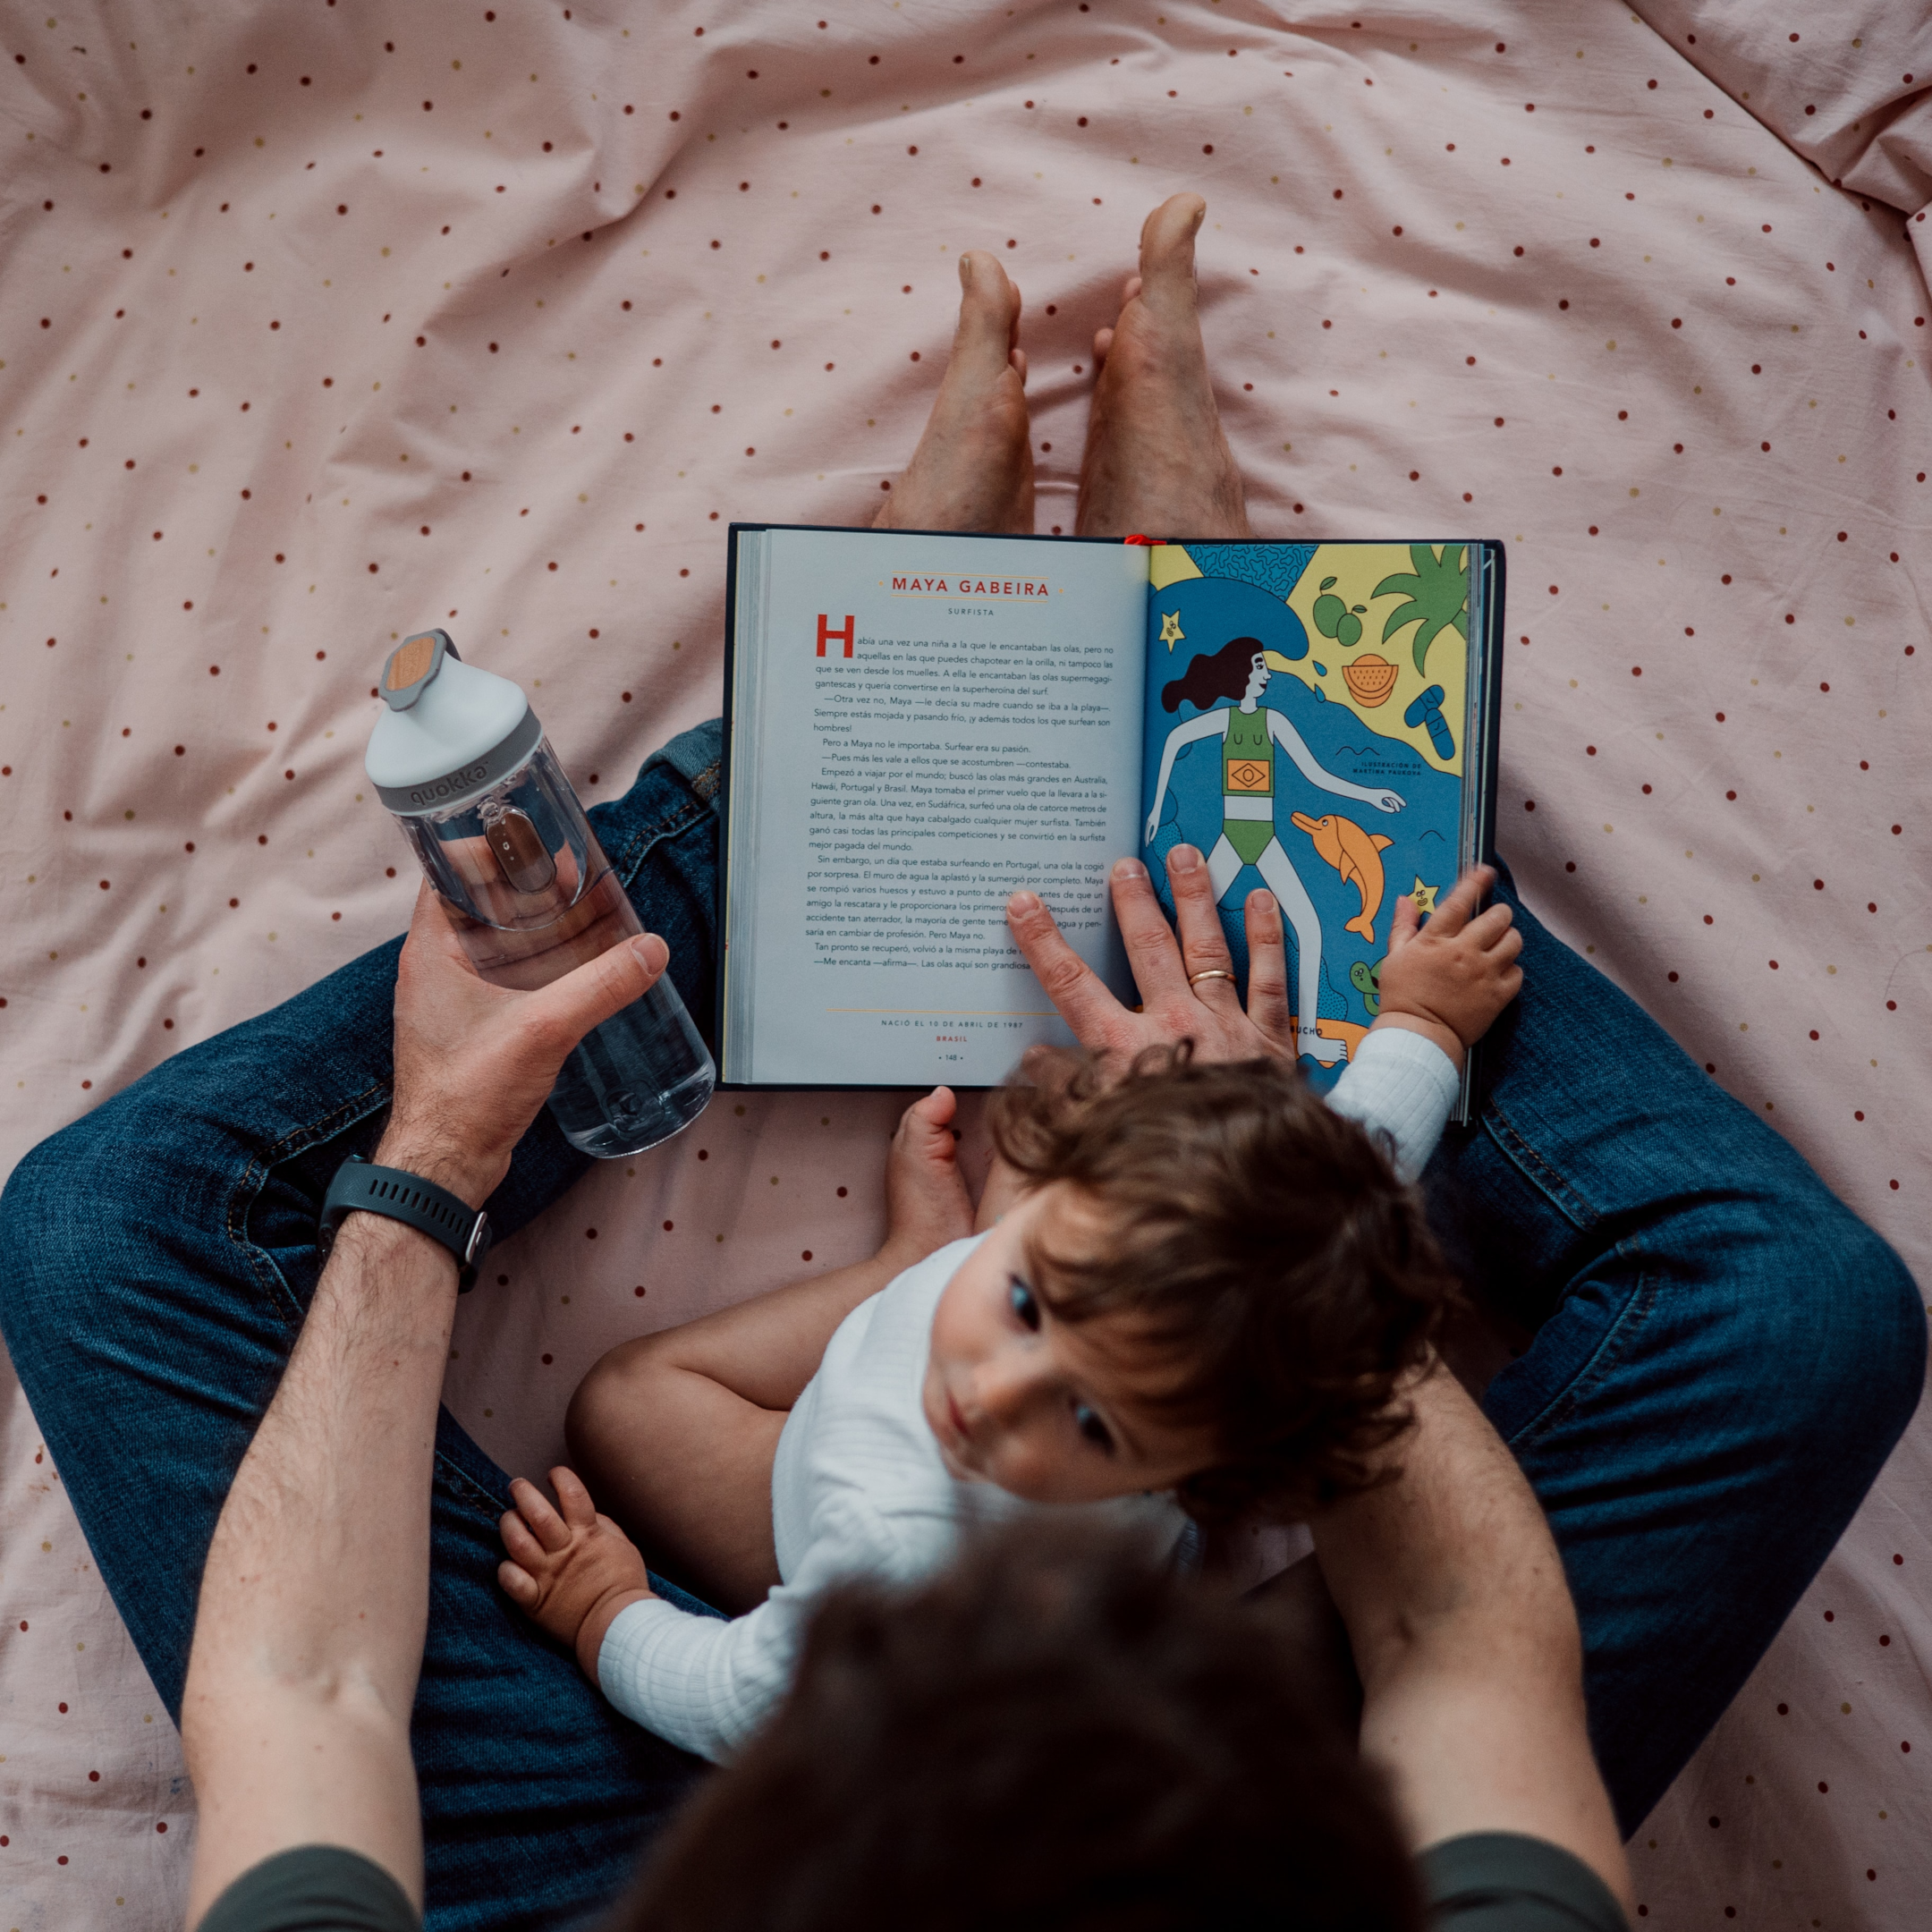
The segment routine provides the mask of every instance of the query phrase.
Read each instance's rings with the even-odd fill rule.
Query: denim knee
[[[94,1130],[97,1115],[89,1115],[34,1147],[15,1166],[0,1198],[0,1252],[9,1257],[9,1265],[0,1271],[0,1329],[30,1401],[34,1398],[34,1370],[62,1326],[82,1313],[101,1264],[103,1220],[113,1214],[117,1163]]]
[[[1767,1338],[1787,1356],[1788,1373],[1776,1379],[1775,1399],[1795,1454],[1810,1451],[1833,1458],[1845,1474],[1863,1465],[1869,1479],[1910,1422],[1923,1394],[1928,1347],[1927,1309],[1919,1289],[1902,1259],[1885,1241],[1834,1198],[1826,1208],[1801,1214],[1787,1201],[1785,1224],[1759,1258],[1753,1274],[1782,1307],[1783,1318],[1769,1323]]]

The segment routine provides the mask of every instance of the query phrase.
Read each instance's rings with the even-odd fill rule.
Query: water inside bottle
[[[684,1006],[666,979],[660,979],[648,994],[587,1035],[565,1062],[547,1104],[568,1140],[587,1153],[606,1159],[640,1152],[677,1134],[702,1113],[715,1087],[715,1067]]]

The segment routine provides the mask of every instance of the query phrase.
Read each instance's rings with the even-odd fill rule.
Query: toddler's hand
[[[624,1606],[652,1595],[642,1555],[616,1525],[597,1512],[587,1489],[570,1469],[557,1466],[548,1472],[563,1511],[560,1515],[530,1481],[518,1477],[511,1485],[516,1508],[500,1518],[500,1530],[510,1559],[499,1565],[498,1579],[506,1594],[547,1633],[573,1647],[582,1670],[596,1683],[598,1651],[610,1623]]]
[[[907,1109],[891,1142],[886,1165],[887,1239],[879,1254],[902,1269],[973,1232],[973,1210],[957,1158],[957,1146],[951,1124],[956,1112],[956,1099],[951,1089],[942,1086]]]
[[[1434,1039],[1460,1068],[1467,1047],[1475,1045],[1521,988],[1523,975],[1515,962],[1523,944],[1507,904],[1495,903],[1479,913],[1476,909],[1496,877],[1489,867],[1476,867],[1464,875],[1452,893],[1440,902],[1425,927],[1411,898],[1395,900],[1388,954],[1380,970],[1380,1013],[1376,1024],[1405,1027]]]

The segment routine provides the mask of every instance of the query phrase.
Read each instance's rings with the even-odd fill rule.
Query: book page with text
[[[1080,954],[1122,992],[1129,983],[1105,887],[1111,860],[1137,850],[1147,551],[1138,546],[780,529],[738,532],[724,1067],[726,1080],[785,1085],[996,1085],[1032,1044],[1072,1042],[1006,931],[1004,902],[1021,886],[1038,891]]]

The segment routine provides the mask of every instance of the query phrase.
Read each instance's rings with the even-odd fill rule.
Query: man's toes
[[[1020,310],[1020,295],[996,258],[986,251],[970,250],[961,256],[960,268],[962,293],[953,354],[975,362],[984,361],[991,374],[1005,366],[1013,349]]]
[[[1097,330],[1093,339],[1093,352],[1096,368],[1104,363],[1112,347],[1115,333],[1113,327],[1109,326]]]
[[[1182,193],[1172,196],[1151,212],[1143,226],[1140,246],[1140,265],[1143,291],[1150,299],[1183,298],[1191,305],[1194,296],[1194,240],[1205,214],[1206,201],[1195,193]]]

